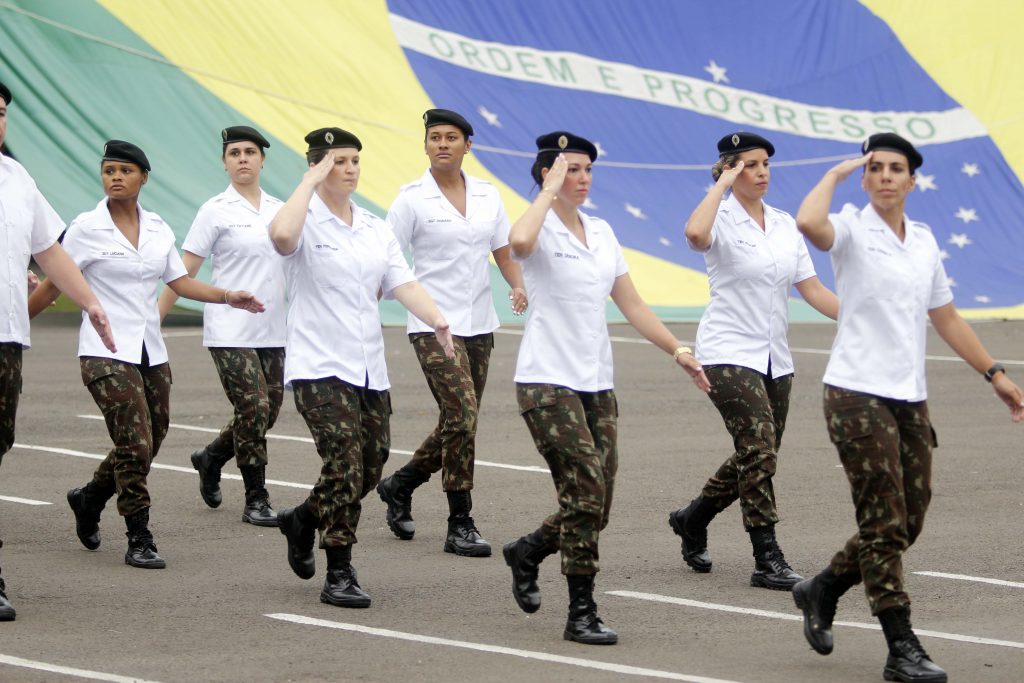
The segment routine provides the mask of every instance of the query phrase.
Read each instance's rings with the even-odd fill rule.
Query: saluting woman
[[[380,294],[397,299],[416,317],[430,325],[445,356],[455,356],[447,322],[409,268],[394,235],[386,223],[352,201],[359,182],[361,141],[353,134],[340,128],[321,128],[306,135],[308,172],[271,223],[270,234],[276,250],[286,258],[290,299],[284,384],[293,389],[296,407],[307,423],[323,463],[320,476],[306,500],[296,507],[278,512],[280,532],[287,538],[289,564],[298,577],[309,580],[316,573],[313,545],[318,528],[321,533],[320,544],[327,554],[327,574],[320,598],[322,602],[353,608],[369,607],[372,599],[361,587],[351,559],[363,498],[375,488],[390,451],[390,396],[378,302]]]
[[[203,204],[182,245],[182,259],[190,276],[194,278],[207,257],[213,260],[211,284],[228,289],[250,283],[267,310],[257,318],[223,306],[204,306],[204,346],[208,347],[228,399],[235,410],[232,418],[211,443],[193,453],[190,460],[200,476],[200,493],[207,506],[215,508],[221,504],[220,474],[222,468],[233,456],[241,472],[245,489],[245,503],[241,521],[259,526],[276,526],[277,520],[264,482],[268,460],[266,434],[278,417],[283,397],[283,384],[286,305],[284,263],[275,252],[267,230],[270,222],[283,203],[260,188],[260,176],[269,143],[260,132],[248,126],[232,126],[222,130],[222,161],[231,181],[227,189]],[[179,298],[173,289],[167,287],[160,296],[161,320]]]
[[[561,552],[561,570],[568,580],[569,612],[563,638],[587,644],[614,644],[618,635],[599,618],[592,593],[598,564],[598,537],[608,522],[617,467],[617,404],[613,386],[612,354],[604,309],[609,295],[638,332],[668,354],[707,392],[708,381],[699,363],[654,314],[639,295],[631,279],[620,246],[608,222],[579,212],[589,193],[597,150],[591,141],[563,130],[537,137],[538,150],[531,177],[542,188],[528,210],[513,224],[509,236],[513,257],[521,262],[531,307],[519,353],[515,377],[518,405],[536,446],[547,463],[555,483],[559,507],[537,530],[503,547],[504,558],[512,570],[514,599],[525,612],[535,612],[541,604],[537,580],[539,562],[552,553]]]
[[[716,515],[739,499],[743,525],[750,538],[755,563],[750,585],[786,591],[802,579],[787,563],[774,532],[779,521],[773,484],[794,375],[794,365],[787,338],[789,293],[794,286],[812,307],[834,320],[838,312],[838,300],[817,278],[805,243],[791,215],[764,202],[771,176],[770,160],[776,150],[770,141],[752,132],[737,132],[723,137],[718,143],[719,158],[710,171],[715,182],[687,221],[685,233],[689,247],[705,254],[711,297],[697,330],[697,355],[712,385],[709,395],[733,440],[734,452],[705,484],[699,496],[686,507],[669,514],[669,525],[682,539],[682,558],[695,572],[709,572],[713,566],[707,547],[707,527]]]
[[[99,519],[106,502],[116,493],[118,512],[125,518],[128,541],[125,563],[138,568],[165,568],[149,528],[150,495],[147,484],[147,475],[168,429],[171,375],[166,348],[161,335],[156,291],[161,280],[181,296],[203,302],[225,304],[252,312],[261,312],[264,306],[249,292],[216,288],[189,277],[175,246],[174,232],[157,214],[142,209],[138,198],[152,168],[142,149],[129,142],[110,140],[104,146],[100,170],[105,196],[94,209],[78,216],[69,226],[62,243],[107,312],[118,341],[117,352],[109,351],[85,316],[81,327],[78,352],[83,381],[103,414],[114,447],[97,468],[90,483],[68,492],[67,498],[76,519],[76,533],[85,547],[93,551],[100,546]],[[30,316],[38,315],[61,293],[50,280],[45,280],[29,299]]]

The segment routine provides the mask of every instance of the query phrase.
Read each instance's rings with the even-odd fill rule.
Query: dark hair
[[[306,153],[306,157],[308,165],[313,165],[317,164],[324,159],[330,148],[323,148],[321,149],[311,150]]]
[[[560,150],[545,151],[538,152],[531,170],[531,175],[537,187],[542,187],[543,183],[542,170],[550,168],[561,152]]]
[[[224,143],[222,145],[222,160],[226,159],[226,150],[228,145],[237,142],[246,142],[249,140],[235,140],[235,141]],[[261,158],[265,159],[266,155],[266,150],[259,145],[256,145],[260,152]]]
[[[711,167],[711,173],[713,180],[717,182],[726,166],[731,167],[735,166],[739,158],[739,154],[731,153],[721,155],[717,162]]]

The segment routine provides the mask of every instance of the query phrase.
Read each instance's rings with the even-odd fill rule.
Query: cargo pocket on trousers
[[[520,414],[524,415],[529,412],[538,408],[544,408],[556,405],[560,396],[559,387],[546,384],[522,384],[517,386],[517,401]]]
[[[80,360],[80,367],[83,384],[87,386],[98,380],[111,376],[116,373],[116,367],[113,361],[110,359],[98,357],[82,357]]]

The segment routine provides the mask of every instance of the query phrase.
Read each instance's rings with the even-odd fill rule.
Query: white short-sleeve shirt
[[[27,305],[27,270],[31,256],[49,248],[56,243],[65,224],[39,192],[35,183],[21,164],[9,157],[0,154],[0,249],[3,256],[0,260],[0,342],[18,343],[27,348],[30,344],[30,329]]]
[[[452,333],[459,336],[473,336],[491,332],[500,326],[491,295],[489,257],[490,253],[507,245],[510,225],[498,192],[491,183],[464,174],[467,198],[466,215],[460,214],[444,195],[428,169],[420,179],[404,186],[388,212],[387,219],[403,251],[411,246],[415,278],[425,287],[449,323]],[[407,328],[408,333],[431,332],[432,328],[409,313]]]
[[[925,368],[926,335],[928,311],[949,304],[953,299],[937,243],[928,226],[904,217],[905,237],[902,243],[870,204],[862,210],[848,203],[840,213],[828,215],[836,235],[830,252],[836,280],[837,293],[841,302],[836,336],[823,380],[826,384],[897,400],[922,401],[927,398]]]
[[[203,258],[212,257],[212,284],[222,289],[251,291],[264,305],[266,310],[260,315],[222,305],[205,305],[204,310],[204,346],[253,348],[284,347],[286,337],[286,310],[284,261],[277,253],[269,236],[268,225],[284,203],[261,190],[258,208],[253,206],[232,186],[208,201],[200,208],[181,248]]]
[[[780,377],[794,372],[794,364],[788,344],[788,298],[793,285],[816,275],[804,240],[791,216],[787,213],[764,204],[765,230],[750,217],[733,194],[720,205],[711,233],[712,244],[704,253],[710,288],[710,302],[701,319],[697,335],[697,360],[706,365],[724,364],[739,365],[767,375],[771,362],[771,376]]]
[[[553,210],[549,210],[539,234],[535,250],[521,261],[530,307],[519,352],[515,377],[516,383],[545,383],[565,386],[578,391],[594,392],[613,388],[613,360],[606,319],[606,304],[617,277],[629,272],[621,248],[607,221],[580,213],[587,239],[587,247],[572,235]]]
[[[167,351],[161,334],[158,304],[158,286],[160,281],[168,283],[188,274],[175,246],[175,236],[172,230],[157,214],[138,207],[140,225],[138,247],[133,247],[113,222],[104,197],[94,210],[81,214],[73,220],[64,237],[63,247],[82,271],[85,279],[105,310],[118,351],[112,354],[103,344],[84,311],[80,331],[78,355],[111,358],[133,364],[141,363],[143,342],[151,365],[158,365],[167,361]]]
[[[287,352],[285,366],[285,383],[289,388],[294,380],[336,377],[352,385],[380,391],[389,388],[377,294],[380,289],[385,295],[400,285],[413,281],[414,277],[391,230],[385,222],[352,202],[353,225],[347,225],[330,211],[318,195],[314,194],[310,202],[299,243],[295,251],[286,257],[290,302],[287,320]]]

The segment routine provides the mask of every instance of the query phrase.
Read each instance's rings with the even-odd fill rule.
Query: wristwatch
[[[984,377],[987,382],[991,383],[993,379],[996,374],[1002,372],[1005,374],[1005,368],[1002,364],[997,362],[983,374]]]
[[[675,351],[673,355],[674,360],[678,360],[678,357],[684,353],[689,354],[693,353],[691,348],[687,346],[679,346]]]

